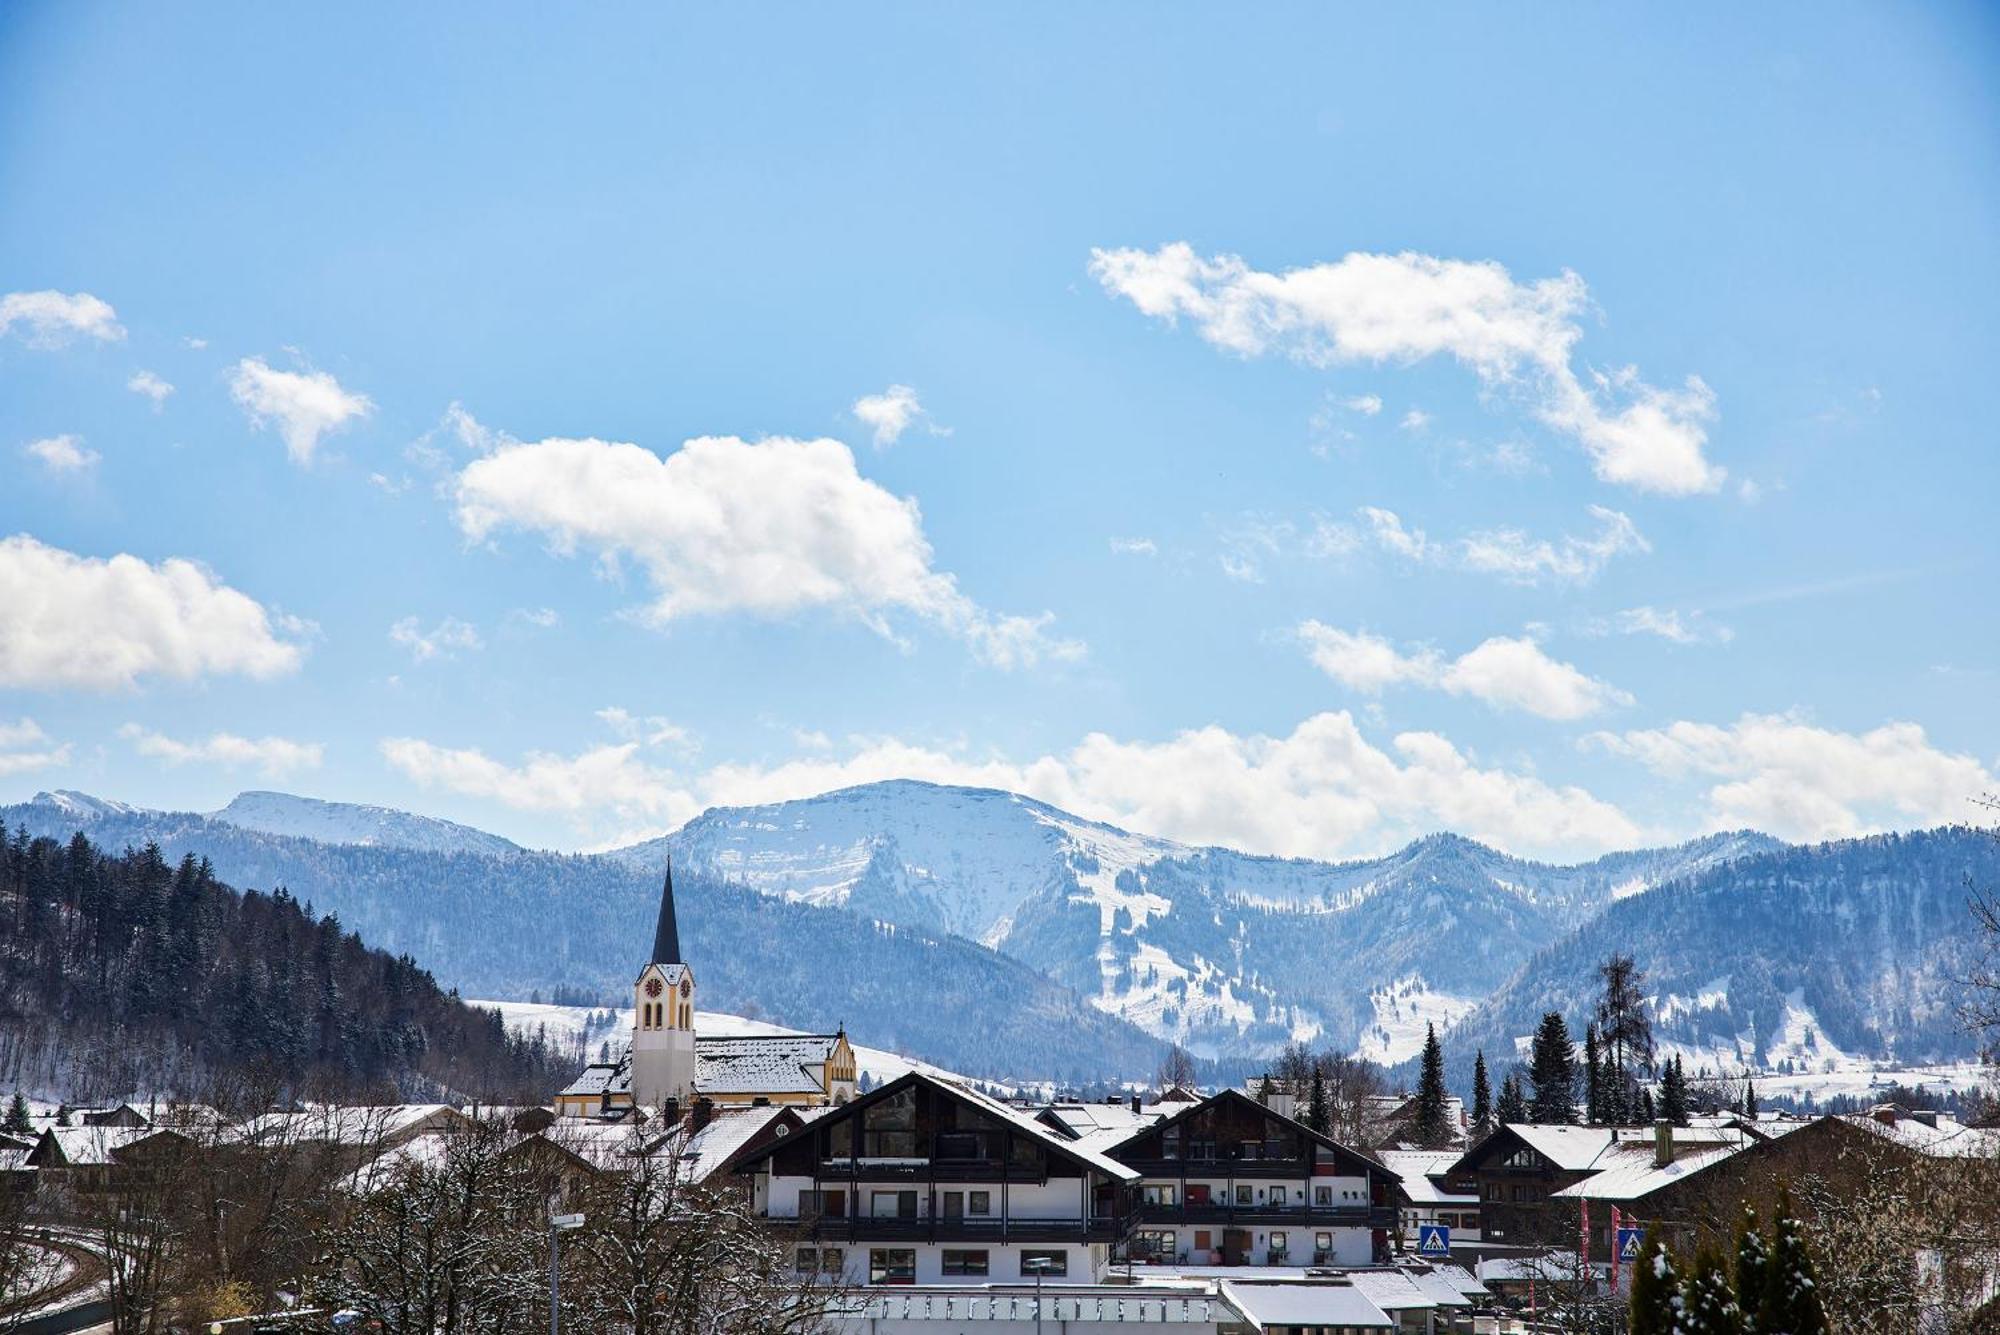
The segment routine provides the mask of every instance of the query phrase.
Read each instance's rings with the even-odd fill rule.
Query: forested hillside
[[[1788,848],[1748,857],[1618,902],[1577,931],[1532,957],[1509,984],[1444,1036],[1455,1067],[1468,1064],[1477,1047],[1504,1065],[1544,1011],[1560,1011],[1580,1035],[1599,994],[1598,967],[1614,952],[1632,955],[1645,974],[1657,1041],[1687,1051],[1687,1067],[1820,1069],[1847,1053],[1918,1062],[1971,1058],[1977,1045],[1961,1024],[1957,1006],[1983,952],[1988,949],[1967,908],[1967,886],[2000,887],[2000,842],[1991,831],[1947,828]]]
[[[521,998],[565,988],[624,1005],[657,910],[660,868],[636,866],[612,857],[523,852],[503,856],[328,843],[249,830],[207,816],[112,809],[82,819],[72,810],[40,802],[0,810],[0,821],[28,822],[35,832],[65,837],[80,824],[106,848],[157,843],[171,861],[190,853],[211,860],[218,876],[236,885],[286,888],[297,900],[337,915],[372,944],[411,955],[464,995]],[[1017,960],[964,940],[879,923],[850,911],[777,900],[709,876],[686,871],[675,876],[683,945],[697,968],[703,1008],[755,1015],[804,1030],[844,1023],[859,1042],[924,1058],[967,1074],[1076,1080],[1152,1073],[1163,1045]],[[992,1042],[989,1025],[1004,1016],[1011,1028],[1005,1045]]]
[[[255,1084],[273,1095],[540,1101],[572,1072],[575,1057],[506,1035],[497,1015],[465,1005],[410,959],[370,948],[333,915],[315,916],[285,891],[239,893],[217,879],[209,863],[188,854],[175,866],[153,845],[109,856],[79,832],[64,843],[0,830],[0,1087],[37,1089],[80,1101],[143,1093],[201,1098],[224,1082]]]

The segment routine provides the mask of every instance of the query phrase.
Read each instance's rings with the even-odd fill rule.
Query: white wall
[[[1064,1252],[1069,1268],[1064,1276],[1047,1276],[1045,1286],[1091,1284],[1101,1280],[1107,1251],[1103,1246],[1021,1243],[952,1242],[935,1244],[890,1241],[873,1243],[828,1243],[845,1249],[845,1276],[848,1282],[871,1293],[895,1293],[900,1286],[868,1287],[869,1252],[878,1248],[914,1250],[917,1286],[968,1286],[1033,1283],[1033,1276],[1021,1274],[1021,1252]],[[988,1273],[983,1276],[944,1275],[942,1253],[946,1250],[985,1250],[988,1254]]]
[[[1081,1220],[1087,1216],[1088,1194],[1080,1179],[1052,1179],[1045,1184],[1013,1182],[1003,1188],[1000,1182],[938,1182],[936,1212],[942,1215],[944,1192],[986,1190],[990,1195],[990,1218],[999,1219],[1003,1216],[1021,1219]],[[767,1208],[772,1217],[797,1217],[800,1194],[814,1189],[813,1179],[801,1176],[772,1176],[769,1180]],[[869,1214],[874,1191],[917,1191],[919,1218],[931,1214],[928,1182],[870,1182],[864,1178],[859,1185],[859,1206],[854,1213]],[[820,1185],[824,1189],[856,1191],[846,1180],[829,1178]]]

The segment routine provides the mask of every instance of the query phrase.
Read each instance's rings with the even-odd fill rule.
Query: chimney
[[[709,1124],[712,1119],[714,1111],[713,1101],[707,1097],[697,1097],[692,1104],[690,1123],[690,1132],[699,1132]]]
[[[1897,1121],[1897,1108],[1891,1104],[1881,1104],[1870,1111],[1874,1120],[1885,1125],[1894,1126]]]
[[[663,1117],[665,1124],[670,1127],[679,1125],[681,1119],[681,1109],[679,1100],[675,1097],[669,1097],[664,1102]]]
[[[1654,1156],[1655,1168],[1664,1168],[1674,1162],[1675,1152],[1672,1123],[1665,1119],[1657,1119],[1654,1124],[1655,1151]]]
[[[1135,1115],[1141,1113],[1142,1109],[1142,1096],[1135,1092],[1130,1099],[1130,1106],[1131,1110]]]

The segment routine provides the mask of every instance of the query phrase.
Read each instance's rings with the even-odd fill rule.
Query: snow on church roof
[[[696,1091],[711,1094],[815,1094],[825,1092],[819,1077],[812,1068],[820,1068],[831,1058],[838,1040],[838,1035],[777,1035],[706,1038],[696,1037]]]

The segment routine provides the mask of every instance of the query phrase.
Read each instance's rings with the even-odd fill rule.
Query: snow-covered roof
[[[44,1131],[44,1143],[52,1143],[63,1163],[72,1166],[99,1166],[111,1163],[115,1154],[136,1142],[163,1133],[148,1127],[100,1126],[67,1127],[55,1126]]]
[[[1246,1280],[1226,1280],[1221,1284],[1222,1295],[1256,1327],[1345,1327],[1394,1329],[1398,1323],[1355,1284],[1340,1282],[1271,1283]]]
[[[252,1117],[235,1129],[234,1140],[253,1145],[288,1142],[334,1144],[356,1146],[393,1142],[425,1131],[440,1130],[465,1123],[464,1115],[446,1104],[405,1105],[312,1105],[299,1110],[271,1112]]]
[[[1112,1103],[1053,1103],[1044,1111],[1079,1139],[1095,1133],[1115,1133],[1126,1137],[1160,1120],[1166,1113],[1157,1106],[1135,1110],[1125,1101]]]
[[[1596,1167],[1601,1157],[1613,1143],[1613,1129],[1598,1126],[1553,1125],[1516,1123],[1504,1127],[1558,1168],[1567,1171],[1580,1171]]]
[[[579,1076],[561,1091],[558,1097],[568,1096],[598,1098],[608,1091],[615,1094],[629,1094],[631,1081],[629,1047],[616,1060],[609,1062],[595,1062],[587,1065]]]
[[[1433,1298],[1444,1308],[1472,1306],[1473,1299],[1464,1286],[1442,1272],[1428,1269],[1406,1269],[1401,1272],[1420,1289]],[[1468,1272],[1459,1271],[1467,1280],[1472,1279]],[[1476,1289],[1480,1287],[1473,1281]]]
[[[21,1148],[0,1148],[0,1173],[33,1172],[35,1167],[26,1161],[32,1150]]]
[[[1084,1142],[1070,1140],[1027,1113],[959,1082],[943,1080],[918,1072],[908,1077],[926,1081],[977,1104],[982,1110],[1031,1135],[1045,1146],[1069,1157],[1081,1160],[1093,1168],[1118,1180],[1129,1182],[1139,1180],[1139,1173]]]
[[[820,1068],[832,1057],[838,1035],[792,1035],[740,1036],[695,1039],[696,1066],[695,1085],[699,1092],[715,1094],[797,1093],[808,1094],[824,1093],[824,1085],[811,1068]]]
[[[1489,1286],[1496,1283],[1522,1283],[1555,1279],[1566,1280],[1575,1277],[1579,1268],[1575,1254],[1558,1251],[1535,1255],[1516,1255],[1491,1258],[1477,1262],[1477,1274],[1481,1283]]]
[[[1378,1150],[1373,1156],[1399,1178],[1404,1192],[1414,1205],[1440,1205],[1477,1204],[1477,1192],[1454,1193],[1444,1190],[1439,1181],[1462,1157],[1455,1151]]]
[[[1740,1132],[1734,1141],[1677,1147],[1674,1160],[1663,1166],[1656,1166],[1654,1148],[1650,1141],[1622,1141],[1599,1159],[1599,1171],[1572,1186],[1550,1193],[1551,1197],[1612,1202],[1633,1202],[1688,1178],[1741,1152],[1758,1141]]]
[[[1417,1283],[1411,1275],[1400,1270],[1376,1268],[1343,1271],[1346,1278],[1376,1305],[1386,1311],[1431,1310],[1447,1304],[1444,1300]],[[1463,1299],[1454,1291],[1449,1305],[1462,1305]]]
[[[788,1115],[785,1109],[776,1107],[718,1108],[707,1124],[690,1135],[685,1124],[657,1140],[646,1152],[651,1157],[672,1156],[679,1176],[685,1182],[703,1182],[728,1165],[740,1150],[775,1121]]]
[[[1993,1157],[2000,1154],[2000,1131],[1971,1127],[1942,1114],[1912,1113],[1886,1104],[1867,1113],[1847,1115],[1843,1120],[1918,1153],[1935,1157]]]
[[[406,1171],[421,1168],[434,1168],[444,1163],[449,1151],[452,1132],[425,1132],[410,1137],[382,1153],[374,1156],[342,1178],[337,1184],[337,1190],[349,1195],[364,1196],[391,1185]]]

